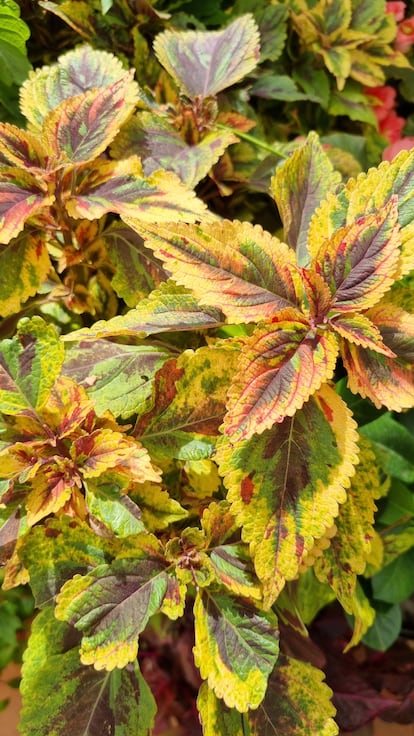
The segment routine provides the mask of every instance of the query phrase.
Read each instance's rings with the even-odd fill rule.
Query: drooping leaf
[[[345,501],[347,487],[357,461],[357,441],[356,426],[345,403],[325,384],[292,418],[288,418],[262,433],[233,445],[229,440],[223,440],[218,450],[217,460],[226,485],[229,489],[228,498],[242,530],[242,539],[249,543],[255,566],[256,573],[263,584],[266,605],[272,605],[287,581],[296,578],[303,562],[312,550],[316,540],[321,539],[331,527],[338,512],[338,504]]]
[[[46,116],[42,126],[42,136],[49,149],[57,157],[63,153],[67,161],[79,164],[88,162],[100,155],[112,141],[120,128],[130,115],[137,101],[137,97],[129,93],[133,72],[127,72],[124,76],[109,86],[98,89],[93,89],[71,98],[64,100]]]
[[[228,409],[223,426],[225,432],[229,435],[237,433],[240,439],[251,437],[255,432],[260,433],[287,417],[291,417],[323,383],[331,378],[335,367],[338,350],[336,337],[326,332],[312,333],[307,319],[298,311],[291,309],[280,310],[271,322],[257,329],[251,337],[245,338],[239,362],[239,371],[235,374],[229,392]]]
[[[56,615],[58,619],[68,621],[84,634],[80,651],[82,664],[93,664],[96,669],[106,669],[110,671],[117,667],[122,668],[136,659],[138,648],[138,635],[142,632],[151,616],[159,609],[166,592],[168,580],[163,560],[154,556],[145,559],[121,558],[108,565],[104,564],[84,576],[76,576],[65,584],[57,598]]]
[[[53,204],[54,196],[48,193],[46,185],[39,179],[35,177],[32,173],[21,168],[1,166],[0,171],[0,244],[7,244],[21,232],[26,222],[29,218]]]
[[[203,736],[254,736],[249,723],[249,719],[247,715],[239,712],[234,708],[228,708],[222,699],[217,698],[213,690],[204,682],[200,687],[197,699],[197,706],[203,730]]]
[[[131,119],[121,132],[111,148],[112,157],[119,159],[128,157],[132,155],[139,155],[142,160],[144,174],[148,176],[158,169],[163,169],[174,172],[188,187],[193,188],[205,177],[230,144],[236,143],[239,139],[232,131],[223,130],[209,131],[197,144],[189,145],[169,121],[158,114],[145,111]]]
[[[194,657],[201,674],[217,697],[222,698],[228,708],[236,708],[242,713],[247,711],[248,707],[257,708],[266,693],[267,680],[277,659],[279,650],[277,620],[275,614],[262,612],[246,599],[231,597],[221,592],[214,593],[208,589],[197,594],[194,607],[195,625],[195,638]]]
[[[46,607],[36,618],[32,627],[32,632],[23,667],[22,693],[23,705],[21,713],[20,730],[22,736],[65,736],[69,725],[73,736],[100,736],[104,733],[111,736],[121,733],[125,736],[146,736],[152,727],[156,711],[156,705],[150,690],[141,674],[136,661],[123,669],[110,672],[99,672],[92,667],[87,667],[80,664],[78,649],[79,637],[70,627],[54,618],[52,607]],[[57,680],[65,683],[65,687],[56,687]]]
[[[21,88],[21,109],[33,129],[39,132],[48,113],[58,107],[63,101],[89,91],[109,87],[125,77],[126,73],[120,60],[111,53],[95,49],[85,44],[59,57],[59,62],[53,65],[42,67],[30,73],[28,78]],[[125,90],[127,103],[136,96],[137,86],[135,82],[130,82],[129,87]]]
[[[293,736],[309,736],[313,734],[320,736],[335,736],[338,732],[338,728],[334,721],[335,709],[331,702],[332,691],[323,681],[324,677],[323,673],[308,662],[303,662],[285,655],[281,655],[270,678],[268,687],[264,701],[255,712],[251,713],[250,717],[253,724],[254,732],[264,736],[273,736],[278,733]]]
[[[261,228],[250,223],[224,220],[220,222],[201,226],[189,225],[169,225],[153,227],[145,223],[136,229],[144,238],[146,243],[165,264],[167,270],[171,272],[174,280],[192,290],[198,298],[199,303],[214,306],[218,304],[232,323],[248,322],[271,317],[281,308],[294,305],[298,302],[300,291],[293,252],[284,244]]]
[[[311,132],[308,137],[306,144],[294,152],[289,160],[277,169],[271,183],[272,193],[279,209],[283,224],[286,241],[296,252],[298,263],[304,266],[308,265],[310,259],[307,247],[307,235],[310,221],[315,211],[329,191],[333,191],[340,179],[338,173],[333,171],[333,167],[327,155],[323,149],[316,134]]]
[[[22,304],[39,291],[49,272],[51,264],[47,248],[47,241],[45,233],[27,230],[22,233],[7,246],[0,249],[0,315],[5,317],[18,313]]]
[[[180,32],[167,30],[157,36],[154,43],[154,50],[159,61],[173,78],[180,89],[190,98],[212,96],[239,81],[255,67],[259,60],[259,35],[257,26],[252,15],[248,14],[237,18],[225,29],[218,31],[192,31]]]
[[[378,302],[393,284],[400,256],[400,235],[397,217],[398,211],[396,199],[392,198],[386,205],[374,214],[361,217],[351,224],[337,230],[332,236],[321,243],[319,250],[312,259],[314,268],[321,274],[331,290],[333,297],[332,308],[342,313],[352,312],[358,309],[368,309]]]
[[[137,337],[141,337],[162,332],[203,329],[217,327],[223,323],[223,316],[218,308],[210,307],[200,307],[197,300],[184,289],[171,282],[168,282],[160,285],[159,289],[151,293],[147,299],[142,300],[136,308],[131,310],[124,315],[117,316],[107,321],[98,321],[90,328],[74,331],[63,338],[69,341],[98,338],[108,336],[131,335]]]
[[[91,340],[68,346],[62,373],[84,386],[93,402],[97,414],[101,414],[108,408],[115,416],[128,417],[135,413],[141,414],[149,407],[155,374],[169,357],[169,354],[160,348],[148,346],[133,346],[123,345],[103,340]]]
[[[139,233],[140,222],[168,221],[173,220],[191,222],[205,215],[209,219],[205,204],[171,172],[157,171],[148,177],[144,176],[140,162],[135,156],[123,161],[101,161],[89,167],[79,174],[76,193],[65,201],[66,209],[72,217],[92,220],[97,219],[109,212],[118,213],[131,228]]]
[[[56,330],[52,325],[48,325],[39,317],[35,317],[30,320],[26,318],[20,322],[18,335],[14,338],[5,340],[0,343],[0,410],[7,414],[18,414],[20,411],[38,409],[47,402],[53,385],[60,371],[64,356],[63,345],[60,341]]]

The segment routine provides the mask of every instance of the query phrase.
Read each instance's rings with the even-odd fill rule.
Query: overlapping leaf
[[[135,156],[123,161],[103,161],[87,168],[79,175],[76,193],[65,201],[66,207],[71,217],[94,220],[109,212],[119,213],[127,224],[139,232],[135,224],[139,225],[141,221],[146,222],[178,220],[179,221],[192,222],[204,215],[211,220],[211,216],[207,214],[205,204],[171,172],[157,171],[148,177],[144,176],[140,162]]]
[[[272,193],[278,206],[283,223],[286,242],[296,251],[297,260],[300,265],[305,266],[309,264],[309,255],[307,247],[307,234],[311,218],[319,205],[329,192],[334,190],[340,179],[338,173],[334,172],[332,164],[323,149],[316,134],[311,133],[308,137],[306,145],[296,150],[284,165],[277,169],[271,183]]]
[[[280,311],[271,323],[257,329],[250,338],[246,338],[240,358],[239,371],[234,377],[229,392],[228,409],[223,426],[225,432],[229,435],[238,434],[240,438],[249,438],[256,432],[260,433],[269,428],[275,423],[294,415],[318,388],[332,377],[337,357],[338,349],[336,338],[327,332],[312,333],[309,322],[301,313],[292,309],[286,309]]]
[[[179,88],[190,98],[213,96],[224,89],[239,81],[255,67],[259,60],[259,35],[257,26],[252,15],[247,14],[236,18],[226,29],[218,31],[192,31],[180,32],[167,30],[157,36],[154,43],[154,50],[159,61],[173,78]]]
[[[161,225],[156,227],[145,224],[135,224],[128,218],[126,222],[144,237],[146,245],[163,261],[175,280],[193,291],[201,304],[214,306],[218,304],[231,322],[236,323],[253,321],[270,318],[281,308],[297,304],[301,295],[300,282],[295,267],[294,253],[286,245],[257,226],[247,223],[224,221],[218,223],[204,224],[202,228],[194,225]]]
[[[70,724],[71,733],[86,736],[99,736],[103,733],[113,736],[122,729],[123,736],[146,736],[152,727],[156,711],[156,705],[150,690],[140,672],[137,661],[120,670],[109,672],[97,672],[95,668],[83,666],[79,661],[78,646],[79,637],[71,628],[55,619],[52,608],[48,607],[37,616],[33,624],[31,638],[24,660],[22,687],[23,704],[20,725],[21,736],[66,736]],[[57,680],[65,683],[65,687],[56,687]]]
[[[228,708],[222,699],[217,698],[213,690],[204,682],[200,687],[197,699],[197,706],[203,730],[203,736],[254,736],[249,721],[248,715],[241,713],[234,708]]]
[[[40,317],[35,317],[30,320],[26,319],[21,321],[18,335],[11,339],[5,340],[0,343],[0,410],[6,414],[16,414],[27,409],[31,410],[40,408],[47,401],[56,378],[59,374],[64,357],[63,346],[60,342],[55,327],[46,324]]]
[[[267,685],[267,680],[276,662],[279,650],[277,620],[273,613],[265,613],[256,608],[246,599],[231,597],[221,592],[214,593],[208,589],[197,594],[194,608],[195,622],[195,638],[194,657],[202,677],[207,680],[210,688],[214,690],[217,697],[222,698],[229,709],[234,707],[241,712],[246,712],[249,707],[257,708],[264,696]]]
[[[250,715],[254,731],[262,736],[273,736],[278,733],[293,736],[309,736],[314,733],[320,736],[335,736],[338,732],[338,728],[334,721],[335,709],[331,702],[332,690],[323,682],[324,676],[322,672],[309,663],[301,661],[281,654],[270,679],[267,692],[264,700],[257,710]]]
[[[7,244],[20,233],[28,219],[52,204],[54,200],[54,196],[48,193],[46,185],[44,184],[30,172],[16,167],[4,167],[0,168],[0,244]]]
[[[237,521],[242,527],[242,539],[249,543],[255,564],[256,573],[263,584],[266,604],[270,606],[275,600],[287,581],[295,578],[303,561],[312,549],[316,540],[324,537],[338,513],[338,504],[345,501],[347,488],[357,460],[357,441],[356,426],[345,403],[325,384],[296,414],[262,433],[233,445],[229,440],[223,440],[218,452],[218,460]]]
[[[51,265],[47,247],[47,237],[43,232],[24,231],[7,246],[0,249],[0,315],[5,317],[18,313],[22,304],[36,294],[48,275]]]
[[[21,166],[25,168],[38,168],[42,169],[45,167],[47,151],[38,137],[14,125],[4,123],[0,123],[0,162],[15,166]]]
[[[229,544],[216,547],[211,553],[211,560],[216,574],[219,581],[223,585],[233,594],[252,599],[260,600],[261,596],[261,590],[259,582],[256,577],[251,558],[245,545],[239,544]]]
[[[83,633],[81,648],[81,661],[85,664],[93,664],[96,669],[112,670],[116,667],[122,668],[136,659],[138,648],[138,636],[144,629],[149,619],[160,607],[167,589],[168,578],[162,558],[154,556],[145,559],[127,558],[119,559],[110,564],[101,565],[85,576],[76,576],[64,585],[57,599],[56,615],[59,619],[68,621]]]

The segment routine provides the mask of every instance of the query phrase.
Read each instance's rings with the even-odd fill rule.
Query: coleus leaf
[[[138,154],[142,160],[144,174],[149,175],[158,169],[163,169],[174,172],[188,187],[193,188],[205,177],[230,144],[238,142],[237,136],[230,131],[224,130],[209,131],[197,144],[189,145],[168,120],[152,112],[145,111],[132,118],[119,134],[111,147],[111,154],[116,160]]]
[[[91,340],[78,343],[68,347],[62,373],[86,388],[88,395],[92,400],[97,414],[101,414],[108,409],[116,416],[127,417],[135,413],[141,414],[148,408],[151,400],[155,374],[170,356],[162,349],[149,346],[129,346],[102,340]]]
[[[20,97],[21,110],[29,122],[31,128],[39,132],[48,113],[58,107],[63,101],[89,91],[109,87],[121,79],[127,77],[121,61],[111,53],[94,49],[90,46],[85,44],[59,57],[58,63],[50,66],[45,66],[30,73],[28,78],[21,88]],[[135,82],[130,81],[125,93],[127,103],[135,100],[138,88]]]
[[[102,524],[111,532],[122,538],[137,534],[146,531],[145,527],[142,521],[142,514],[139,508],[130,497],[124,494],[120,494],[116,484],[112,485],[110,477],[104,476],[104,481],[95,483],[88,482],[85,499],[89,515]]]
[[[307,247],[307,234],[311,218],[321,202],[330,191],[334,191],[340,180],[339,173],[334,171],[331,161],[319,142],[318,136],[314,133],[310,133],[305,144],[294,152],[291,157],[278,168],[271,182],[271,189],[282,219],[286,241],[296,252],[297,260],[302,267],[308,265],[310,259]]]
[[[162,260],[176,282],[192,290],[198,298],[200,304],[213,306],[218,304],[232,323],[249,322],[272,317],[281,308],[298,304],[301,289],[295,265],[294,253],[284,244],[258,226],[247,222],[233,222],[224,220],[218,223],[206,224],[202,226],[180,224],[162,225],[156,227],[145,224],[137,224],[135,229],[142,235],[148,247],[154,250],[156,256]],[[128,222],[134,229],[134,224],[128,218]]]
[[[160,485],[150,482],[146,482],[137,485],[131,490],[130,495],[138,506],[142,516],[142,520],[146,528],[152,532],[163,530],[167,528],[174,522],[180,522],[184,520],[188,517],[188,511],[181,506],[179,502],[170,496],[167,490]]]
[[[368,173],[360,174],[357,179],[348,181],[344,188],[336,195],[330,194],[321,204],[317,213],[310,223],[308,238],[308,247],[313,259],[320,250],[322,240],[332,238],[339,229],[348,226],[362,218],[380,213],[396,195],[398,199],[398,221],[401,227],[400,256],[397,270],[392,274],[395,281],[414,268],[414,227],[412,215],[412,200],[411,195],[414,178],[414,152],[403,151],[391,162],[382,162],[378,168],[370,169]]]
[[[38,409],[48,401],[53,384],[60,371],[64,356],[63,344],[59,341],[59,337],[56,330],[52,325],[48,325],[39,317],[34,317],[30,320],[26,318],[20,321],[17,337],[0,342],[0,410],[6,414],[18,414],[22,411]]]
[[[136,659],[138,648],[138,635],[143,631],[149,619],[160,607],[167,589],[168,578],[163,559],[155,555],[145,559],[123,558],[101,566],[84,576],[76,576],[64,585],[57,598],[56,615],[58,619],[68,621],[84,634],[80,651],[82,664],[93,664],[96,669],[112,670],[116,667],[122,668]]]
[[[234,376],[229,392],[226,415],[223,426],[225,433],[229,435],[237,434],[240,439],[250,437],[256,432],[260,433],[287,417],[293,416],[321,385],[332,377],[337,358],[338,348],[335,336],[326,332],[312,333],[307,319],[298,311],[291,309],[283,309],[270,322],[256,329],[252,336],[245,338],[240,360],[238,373]]]
[[[195,626],[195,638],[194,657],[201,674],[218,698],[222,698],[229,709],[234,707],[241,712],[246,712],[249,707],[257,708],[266,693],[267,681],[277,659],[279,650],[277,619],[272,612],[265,613],[245,599],[232,597],[220,591],[216,593],[207,589],[197,593],[194,606]]]
[[[222,31],[192,31],[180,32],[168,30],[158,35],[154,42],[154,50],[159,61],[173,78],[179,88],[190,98],[214,96],[219,92],[239,81],[254,69],[259,60],[259,33],[253,15],[247,14],[237,18]]]
[[[200,687],[197,699],[197,706],[203,730],[203,736],[254,736],[250,726],[248,714],[241,713],[234,708],[228,708],[222,699],[217,698],[213,690],[204,682]]]
[[[162,332],[196,330],[217,327],[223,324],[223,316],[218,308],[210,307],[200,307],[198,301],[181,287],[177,287],[173,282],[167,282],[160,285],[159,289],[151,293],[147,299],[143,299],[135,309],[130,310],[124,315],[120,315],[106,321],[102,320],[98,321],[90,328],[74,331],[63,338],[69,341],[80,339],[90,339],[110,336],[131,335],[137,337],[143,337]]]
[[[156,705],[150,690],[143,677],[136,661],[123,669],[110,672],[99,672],[91,667],[86,667],[79,662],[78,644],[79,638],[74,630],[54,618],[53,608],[47,607],[35,618],[23,668],[22,690],[23,704],[21,713],[20,730],[23,736],[49,736],[52,732],[57,736],[66,736],[69,723],[72,732],[84,736],[99,736],[103,733],[113,736],[118,732],[128,736],[146,736],[152,727],[156,711]],[[67,684],[67,688],[56,688],[56,677]]]
[[[15,167],[0,166],[0,243],[7,244],[20,233],[28,219],[54,203],[54,196],[48,193],[46,184],[34,176],[31,172]]]
[[[4,123],[0,123],[0,162],[19,167],[26,168],[44,169],[46,164],[47,150],[38,137],[14,125]]]
[[[0,11],[0,60],[2,71],[2,82],[9,87],[12,83],[21,84],[24,80],[31,67],[31,65],[27,57],[26,42],[30,35],[30,29],[24,20],[20,18],[20,9],[18,4],[12,0],[8,0],[1,2]]]
[[[255,575],[253,564],[246,545],[238,544],[229,544],[219,546],[213,549],[211,553],[211,560],[214,570],[219,581],[224,586],[233,594],[252,599],[260,600],[262,595],[260,585]]]
[[[333,296],[332,309],[341,313],[352,312],[359,309],[367,309],[377,303],[394,282],[400,255],[400,232],[398,222],[398,211],[396,198],[392,198],[387,204],[374,214],[361,217],[351,224],[337,230],[332,236],[321,243],[319,250],[312,259],[312,265],[328,285]]]
[[[279,733],[291,736],[309,736],[309,734],[318,734],[318,736],[335,736],[338,732],[338,728],[333,719],[335,709],[331,702],[332,692],[328,686],[323,682],[324,676],[322,672],[309,663],[281,654],[271,676],[265,698],[257,710],[251,713],[250,717],[255,733],[265,736],[273,736]]]
[[[133,72],[131,71],[109,86],[98,89],[93,89],[71,98],[64,100],[46,116],[42,126],[42,137],[50,152],[55,155],[58,160],[62,153],[67,161],[79,164],[88,162],[100,155],[112,141],[120,128],[130,115],[137,101],[137,97],[127,95],[132,79]]]
[[[38,232],[27,229],[21,233],[7,246],[0,249],[0,315],[5,317],[17,314],[22,304],[37,293],[44,282],[51,268],[51,264],[47,247],[47,235],[43,232]]]
[[[396,302],[398,295],[398,291],[396,296],[385,297],[381,302],[367,312],[366,316],[377,326],[384,343],[392,352],[395,357],[389,357],[344,341],[340,351],[348,376],[348,385],[351,391],[371,400],[378,409],[383,405],[391,410],[398,411],[412,407],[414,403],[413,365],[414,361],[413,343],[414,331],[414,316],[398,306]]]
[[[228,497],[237,520],[242,529],[242,539],[249,543],[257,575],[263,584],[265,604],[271,606],[288,580],[296,578],[302,564],[314,546],[316,540],[324,537],[338,513],[338,504],[345,501],[347,487],[357,461],[357,440],[356,425],[345,403],[329,386],[325,385],[293,416],[260,434],[233,444],[230,440],[223,439],[217,451],[217,461],[225,483],[229,490]]]
[[[191,222],[205,215],[210,220],[205,204],[171,172],[157,171],[145,178],[141,164],[137,156],[121,161],[101,161],[89,166],[78,173],[76,193],[64,201],[66,208],[71,217],[94,220],[109,212],[118,213],[133,230],[139,231],[136,226],[141,222],[168,221],[172,219]]]

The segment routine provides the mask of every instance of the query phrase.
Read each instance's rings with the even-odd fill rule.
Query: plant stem
[[[229,131],[233,133],[240,138],[274,154],[274,155],[279,156],[285,159],[288,158],[288,155],[280,149],[275,148],[275,147],[260,140],[246,133],[236,130],[231,127],[221,123],[216,122],[214,125],[220,129]]]

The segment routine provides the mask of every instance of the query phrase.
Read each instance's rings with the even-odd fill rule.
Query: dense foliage
[[[326,736],[355,728],[379,714],[391,720],[413,721],[414,672],[399,636],[410,623],[399,605],[413,593],[414,503],[414,299],[411,280],[414,266],[414,165],[409,107],[413,71],[403,3],[333,0],[277,2],[155,2],[118,0],[23,3],[1,0],[11,34],[0,31],[0,51],[15,69],[0,86],[0,317],[0,547],[4,568],[0,618],[12,635],[32,612],[26,596],[32,592],[36,609],[23,665],[21,733],[25,736],[187,734]],[[13,643],[0,666],[19,653]]]

